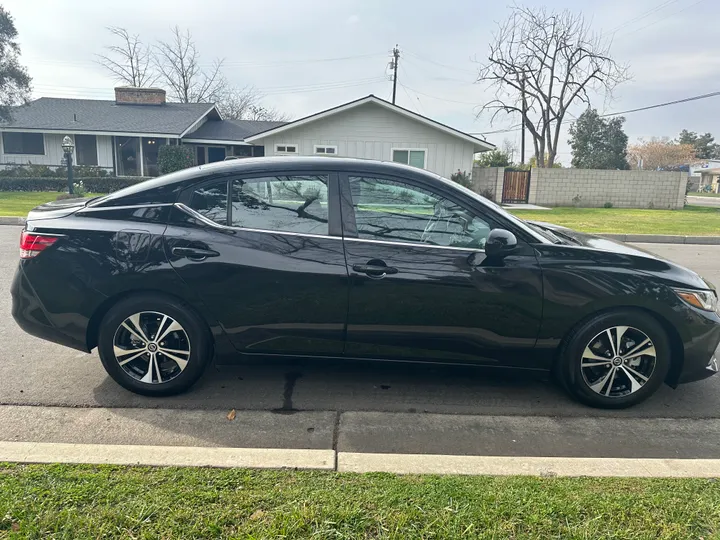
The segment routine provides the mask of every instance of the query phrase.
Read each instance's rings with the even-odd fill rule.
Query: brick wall
[[[676,209],[683,208],[688,174],[683,172],[636,171],[569,169],[541,169],[537,168],[532,170],[528,203],[533,204],[552,206],[602,207],[607,203],[611,203],[613,207],[626,208],[655,208]]]
[[[166,94],[165,90],[156,88],[116,87],[115,89],[116,104],[123,104],[161,105],[166,103]]]
[[[531,174],[528,203],[544,206],[602,207],[607,203],[611,203],[613,207],[624,208],[653,208],[678,209],[683,208],[688,174],[681,172],[630,171],[578,169],[543,169],[533,168]],[[473,188],[478,194],[487,189],[493,194],[493,200],[500,203],[504,174],[504,168],[486,168],[474,167],[472,176]]]
[[[472,185],[474,192],[482,194],[487,191],[491,194],[491,199],[497,202],[500,201],[502,190],[504,174],[504,168],[500,167],[496,167],[486,168],[474,166],[472,172]]]

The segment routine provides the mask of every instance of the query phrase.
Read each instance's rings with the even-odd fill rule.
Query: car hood
[[[85,207],[93,198],[73,198],[54,201],[49,202],[34,208],[30,211],[27,217],[27,221],[32,221],[57,218],[69,215]]]
[[[567,240],[569,244],[597,250],[622,256],[629,256],[635,260],[634,269],[675,282],[677,285],[694,288],[715,290],[715,286],[692,270],[671,261],[654,253],[623,242],[581,232],[553,224],[537,221],[527,221],[532,225],[551,232],[558,236],[562,240]]]

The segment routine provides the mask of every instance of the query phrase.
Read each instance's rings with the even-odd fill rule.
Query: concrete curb
[[[624,477],[686,477],[709,478],[720,477],[720,459],[675,459],[587,458],[521,457],[476,456],[408,454],[367,454],[339,452],[337,471],[362,473],[371,472],[386,472],[398,474],[447,474],[480,475],[563,476]]]
[[[16,442],[0,442],[0,462],[98,464],[163,466],[205,466],[222,468],[235,467],[258,468],[294,468],[335,470],[335,452],[331,450],[238,448],[163,446],[87,444]]]
[[[319,450],[265,448],[235,448],[51,443],[20,442],[0,442],[0,462],[88,464],[234,468],[293,468],[362,473],[381,472],[400,474],[429,474],[557,476],[700,478],[720,478],[720,459],[567,458],[559,457],[514,457],[337,452],[331,449]]]
[[[667,235],[631,234],[597,233],[597,235],[607,238],[632,243],[655,243],[678,244],[711,245],[720,245],[720,236],[691,236]]]
[[[25,225],[26,219],[22,217],[8,216],[0,216],[0,225],[11,225],[19,226]]]

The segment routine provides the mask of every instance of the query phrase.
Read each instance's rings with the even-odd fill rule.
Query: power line
[[[624,111],[600,115],[601,117],[605,117],[621,115],[668,106],[682,103],[704,99],[717,96],[720,96],[720,91],[710,93],[701,95],[663,103],[638,108]]]
[[[379,83],[386,80],[384,76],[378,76],[376,77],[346,81],[339,81],[327,83],[320,83],[305,85],[294,85],[258,88],[258,92],[266,96],[323,91],[353,87]],[[34,85],[34,89],[42,93],[53,93],[70,94],[78,97],[78,99],[89,95],[96,99],[106,98],[107,99],[112,99],[113,93],[112,89],[101,88],[64,86],[54,85],[41,85]]]
[[[435,74],[428,70],[427,67],[417,62],[413,59],[406,56],[404,60],[407,63],[420,69],[426,75],[430,74],[430,79],[437,81],[445,81],[455,83],[459,82],[468,85],[474,84],[476,82],[476,78],[477,74],[475,72],[472,81],[466,79],[462,79],[450,77],[438,77],[434,76]]]
[[[619,30],[635,22],[639,21],[648,16],[663,9],[668,6],[679,1],[680,0],[665,0],[664,2],[645,12],[627,21],[608,31],[601,34],[601,36],[611,34],[615,34]]]
[[[424,57],[406,49],[404,49],[404,52],[422,61],[430,63],[448,69],[464,72],[476,74],[475,71],[446,64],[441,63],[431,59]]]
[[[354,60],[375,57],[385,56],[385,51],[365,54],[339,57],[312,59],[285,60],[265,62],[259,62],[223,61],[223,66],[236,67],[271,67],[283,65],[318,63]],[[25,57],[25,62],[32,63],[54,65],[65,65],[78,67],[89,66],[97,66],[97,63],[91,60],[53,60],[45,58],[39,58]],[[200,63],[199,67],[210,67],[214,64]]]
[[[408,86],[407,89],[411,90],[417,94],[425,96],[434,99],[438,100],[452,103],[467,104],[477,106],[479,105],[475,102],[469,102],[453,100],[436,96],[431,95],[417,90]]]
[[[634,30],[626,34],[617,37],[624,37],[628,36],[632,34],[633,35],[640,31],[641,31],[662,21],[679,14],[705,1],[706,0],[699,0],[694,3],[684,8],[672,13],[653,22],[647,25]]]

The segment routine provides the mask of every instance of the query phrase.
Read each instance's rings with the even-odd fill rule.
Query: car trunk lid
[[[43,220],[64,217],[69,215],[85,207],[94,198],[74,198],[48,202],[36,207],[31,210],[27,217],[27,221]]]

